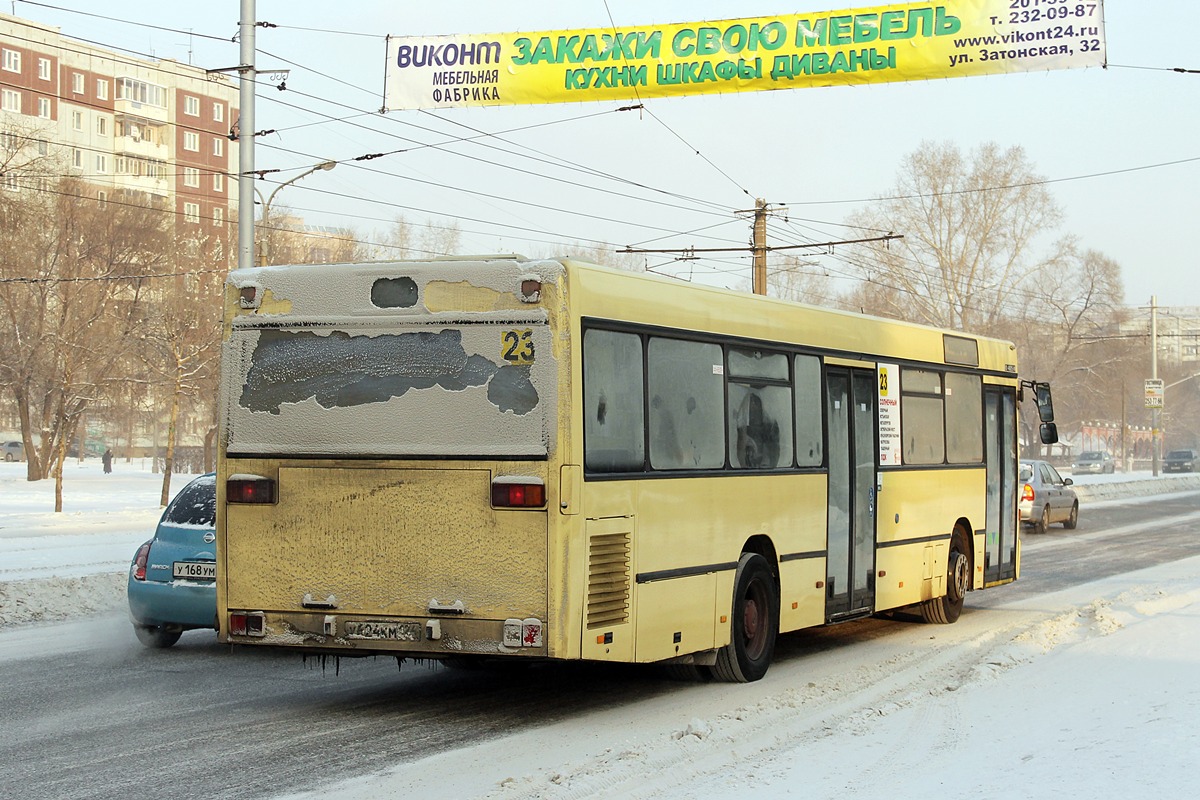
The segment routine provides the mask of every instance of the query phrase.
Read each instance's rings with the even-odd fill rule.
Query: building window
[[[0,94],[0,107],[3,111],[19,113],[21,110],[21,93],[17,91],[5,89]]]
[[[38,116],[42,118],[51,118],[51,104],[49,98],[38,98]]]
[[[43,58],[38,58],[38,78],[44,80],[51,80],[51,63],[49,59]]]
[[[108,198],[108,193],[102,190],[97,192],[97,198],[101,206],[106,206]]]
[[[97,98],[101,100],[107,100],[109,96],[109,84],[107,80],[103,79],[97,79],[96,86]]]
[[[118,79],[116,83],[117,91],[117,99],[130,101],[136,105],[143,104],[166,108],[166,93],[163,87],[126,77]]]
[[[222,192],[224,188],[223,185],[223,173],[214,173],[212,177],[213,192]]]
[[[38,140],[37,145],[37,150],[39,155],[44,156],[48,155],[49,147],[48,141],[44,140]]]
[[[13,171],[6,171],[2,174],[3,186],[4,190],[15,192],[20,191],[20,187],[17,174]]]
[[[188,203],[184,203],[184,213],[185,221],[192,223],[199,223],[200,208],[198,203]]]
[[[75,148],[72,152],[72,163],[75,168],[82,169],[83,165],[83,159],[82,150]]]
[[[195,188],[199,188],[199,172],[198,168],[186,167],[184,169],[184,185],[188,187]]]
[[[96,129],[98,136],[108,136],[107,118],[103,116],[98,116]]]
[[[19,51],[3,49],[3,70],[13,72],[21,72],[21,54]]]
[[[219,227],[223,226],[224,218],[224,211],[223,207],[217,206],[213,208],[213,224],[215,227]]]
[[[197,133],[189,131],[184,131],[183,146],[184,150],[195,152],[199,152],[199,137]]]
[[[213,155],[217,157],[222,157],[224,149],[223,146],[223,139],[219,137],[215,137],[213,140]]]
[[[83,131],[83,113],[75,109],[72,113],[72,128],[76,131]]]
[[[106,174],[108,171],[107,155],[103,154],[96,154],[95,159],[95,171],[99,174]]]
[[[184,97],[184,113],[190,116],[199,116],[199,98],[189,95]]]
[[[72,91],[76,94],[83,94],[85,91],[85,83],[84,74],[75,71],[72,76]]]
[[[218,122],[222,122],[224,117],[224,105],[220,102],[213,102],[213,121]]]

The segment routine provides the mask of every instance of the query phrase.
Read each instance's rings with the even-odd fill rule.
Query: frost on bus
[[[513,365],[498,366],[479,354],[468,356],[463,347],[461,330],[449,329],[434,333],[422,331],[408,333],[353,337],[339,330],[322,337],[314,332],[263,330],[255,346],[240,402],[246,409],[280,414],[281,405],[313,398],[323,408],[346,407],[383,402],[414,389],[441,388],[448,391],[462,391],[470,387],[487,385],[487,399],[500,410],[526,415],[538,404],[538,394],[529,377],[530,367]]]
[[[318,455],[452,457],[481,456],[546,457],[552,446],[556,423],[558,370],[546,307],[516,296],[509,284],[521,287],[511,264],[492,275],[478,265],[381,264],[338,270],[301,266],[259,268],[231,275],[231,286],[250,299],[231,315],[225,344],[222,388],[226,445],[231,453]],[[549,283],[560,278],[561,264],[556,273],[546,268],[534,276]],[[522,263],[521,276],[538,267]]]

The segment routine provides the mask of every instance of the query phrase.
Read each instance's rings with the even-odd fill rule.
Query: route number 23
[[[507,330],[502,333],[502,358],[507,362],[518,365],[526,365],[534,363],[534,347],[531,328],[523,330]]]

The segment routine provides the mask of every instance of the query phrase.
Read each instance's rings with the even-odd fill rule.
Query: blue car
[[[216,476],[211,473],[196,478],[181,490],[164,511],[152,539],[140,546],[131,564],[127,591],[131,618],[137,638],[147,648],[166,648],[175,644],[185,630],[205,628],[214,629],[216,625],[215,548]]]

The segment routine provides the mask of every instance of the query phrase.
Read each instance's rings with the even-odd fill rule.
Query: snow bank
[[[70,460],[64,465],[63,512],[54,512],[54,480],[26,481],[26,463],[0,463],[0,627],[49,622],[125,610],[125,587],[128,565],[138,546],[152,535],[162,510],[159,505],[163,476],[152,472],[148,461],[115,462],[112,474],[104,474],[98,458],[81,461]],[[172,495],[185,486],[194,476],[176,473],[171,480]]]
[[[106,573],[72,578],[56,577],[22,581],[0,582],[0,627],[30,623],[60,621],[85,616],[110,613],[125,608],[125,593],[127,574],[123,571],[118,573]]]

